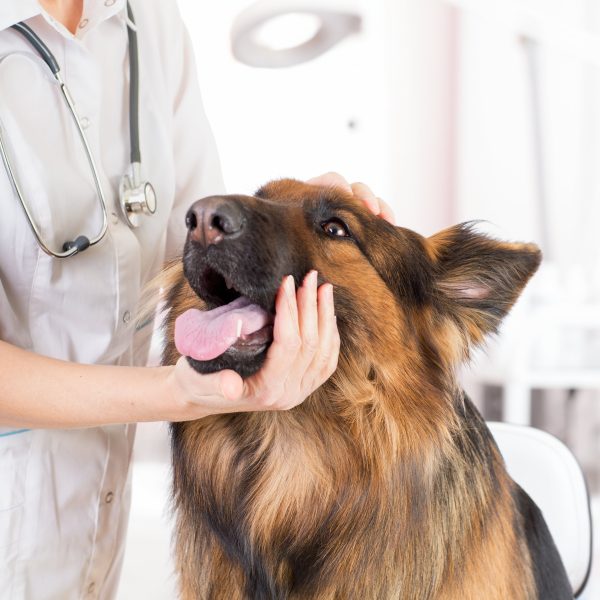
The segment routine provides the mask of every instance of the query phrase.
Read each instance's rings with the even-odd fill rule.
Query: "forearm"
[[[11,427],[52,428],[73,428],[143,421],[174,420],[178,418],[200,418],[208,413],[202,406],[186,404],[176,397],[172,383],[173,367],[159,367],[155,368],[84,365],[52,359],[29,352],[0,341],[0,424]]]

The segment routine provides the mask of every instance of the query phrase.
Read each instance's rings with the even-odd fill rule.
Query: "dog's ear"
[[[475,231],[473,224],[467,223],[446,229],[427,239],[427,244],[434,267],[434,284],[435,294],[444,312],[448,313],[468,335],[472,343],[480,343],[486,334],[496,331],[499,324],[514,304],[527,282],[537,269],[541,260],[541,252],[535,244],[501,242]]]

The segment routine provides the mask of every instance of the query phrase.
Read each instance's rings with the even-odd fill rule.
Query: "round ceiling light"
[[[277,68],[293,66],[314,59],[330,49],[348,36],[360,30],[362,20],[359,14],[345,7],[339,2],[303,2],[299,0],[259,0],[238,14],[232,26],[231,35],[232,51],[236,59],[249,66],[269,68]]]

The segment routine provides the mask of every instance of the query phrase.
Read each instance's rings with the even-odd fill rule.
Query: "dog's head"
[[[318,270],[320,282],[332,282],[343,353],[361,354],[375,361],[405,356],[433,373],[445,370],[467,355],[470,344],[481,342],[486,334],[494,331],[540,263],[540,252],[535,245],[498,242],[477,232],[469,225],[458,225],[426,238],[374,216],[362,203],[340,189],[316,187],[293,180],[280,180],[265,185],[253,197],[236,195],[213,197],[195,202],[187,214],[188,235],[183,256],[184,275],[194,293],[213,311],[210,323],[202,325],[208,336],[232,337],[220,355],[188,359],[200,373],[230,368],[246,376],[260,369],[272,338],[272,322],[275,295],[285,275],[292,274],[298,286],[310,269]],[[255,324],[244,333],[239,319],[227,325],[225,316],[237,310]],[[170,304],[178,311],[176,298]]]

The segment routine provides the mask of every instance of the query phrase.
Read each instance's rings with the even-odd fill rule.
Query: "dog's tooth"
[[[237,326],[237,336],[238,338],[241,336],[243,321],[242,323],[242,319],[238,319]]]
[[[233,287],[230,279],[226,278],[225,279],[226,286],[228,289],[232,289],[232,287]]]

